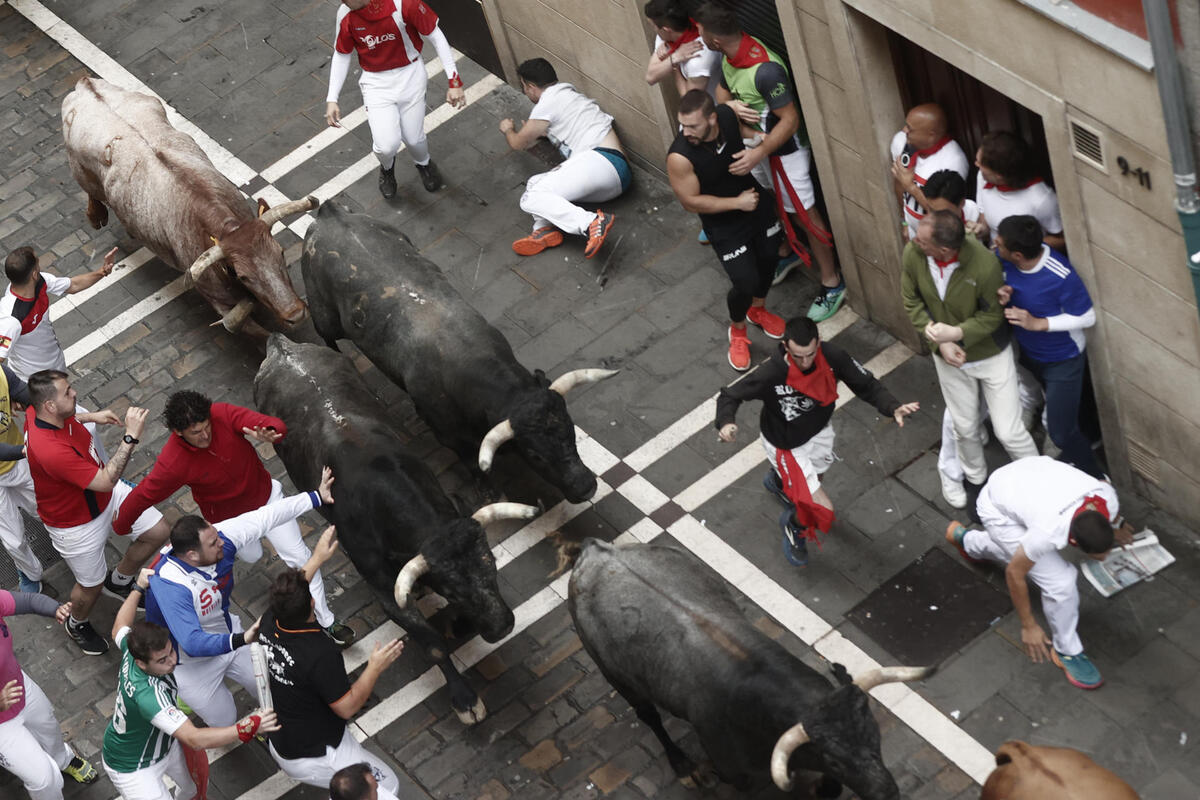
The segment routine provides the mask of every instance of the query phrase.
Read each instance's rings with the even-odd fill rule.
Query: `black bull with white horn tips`
[[[74,178],[88,195],[87,219],[94,229],[106,225],[110,207],[129,233],[168,265],[188,274],[197,291],[215,308],[227,330],[264,332],[247,318],[259,305],[290,327],[304,320],[307,308],[291,285],[282,248],[270,233],[273,225],[284,217],[316,208],[318,201],[313,196],[271,207],[260,199],[257,215],[240,191],[217,168],[191,137],[171,126],[161,101],[151,95],[124,90],[101,79],[83,77],[62,103],[62,118],[67,157]]]
[[[698,767],[667,735],[659,709],[691,723],[718,776],[745,791],[765,786],[769,777],[783,791],[791,791],[796,772],[820,773],[819,796],[838,797],[844,784],[865,800],[899,800],[901,793],[882,760],[880,731],[870,711],[867,692],[881,683],[923,679],[933,669],[894,667],[872,670],[851,683],[843,668],[834,666],[844,685],[836,686],[752,625],[731,598],[726,584],[692,554],[671,547],[648,545],[616,546],[588,538],[583,544],[570,579],[568,606],[581,642],[611,685],[628,701],[640,719],[656,734],[677,777],[708,783],[708,771]]]
[[[532,373],[517,361],[507,340],[456,291],[437,266],[420,254],[398,228],[368,216],[348,212],[332,202],[323,204],[305,238],[301,267],[315,329],[332,348],[341,337],[352,340],[371,362],[409,394],[418,412],[442,443],[456,452],[464,464],[489,470],[497,448],[510,441],[534,470],[572,502],[584,502],[596,492],[596,478],[582,462],[576,448],[574,427],[562,396],[574,387],[612,376],[614,370],[578,369],[550,382],[540,370]]]
[[[326,348],[310,344],[298,344],[276,333],[267,340],[267,353],[255,379],[254,400],[260,410],[285,420],[290,434],[275,447],[295,485],[315,485],[324,464],[333,468],[333,504],[319,509],[337,528],[339,541],[359,573],[375,591],[386,611],[436,662],[447,682],[452,707],[466,724],[478,722],[487,714],[481,700],[454,667],[446,640],[424,617],[412,598],[419,587],[445,598],[449,613],[474,627],[485,641],[496,642],[508,635],[514,626],[513,612],[499,592],[496,565],[482,526],[504,519],[529,519],[540,513],[540,508],[508,502],[485,506],[468,517],[461,514],[428,468],[405,448],[403,437],[388,424],[392,416],[372,394],[349,359]]]

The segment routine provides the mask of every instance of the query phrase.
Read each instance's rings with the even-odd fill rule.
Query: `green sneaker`
[[[845,284],[843,280],[837,287],[822,287],[821,291],[815,299],[807,313],[807,317],[815,322],[820,322],[829,318],[839,309],[845,298]]]
[[[1096,689],[1103,685],[1103,679],[1097,668],[1083,652],[1073,656],[1065,656],[1052,648],[1051,653],[1052,661],[1064,671],[1069,682],[1079,688],[1089,690]]]
[[[80,757],[74,756],[68,765],[62,772],[80,784],[90,784],[97,780],[98,776],[98,772],[90,762]]]
[[[339,621],[335,621],[328,627],[323,629],[328,637],[334,641],[340,648],[344,649],[350,646],[356,640],[356,633],[351,627]]]

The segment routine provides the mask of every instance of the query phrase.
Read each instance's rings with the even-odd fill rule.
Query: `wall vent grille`
[[[1142,444],[1132,439],[1128,439],[1128,453],[1131,469],[1151,483],[1156,485],[1160,484],[1159,460],[1158,455]]]
[[[1105,165],[1103,137],[1096,129],[1070,117],[1069,122],[1073,146],[1073,154],[1081,160],[1102,171],[1108,173]]]

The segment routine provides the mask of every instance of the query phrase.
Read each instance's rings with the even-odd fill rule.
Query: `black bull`
[[[267,343],[267,354],[255,378],[254,397],[258,409],[285,420],[290,434],[275,447],[293,482],[300,486],[316,485],[323,465],[334,469],[333,504],[319,510],[337,528],[339,541],[361,576],[376,591],[386,612],[436,661],[446,679],[453,708],[465,722],[478,722],[486,713],[479,698],[453,666],[446,641],[420,613],[412,596],[416,580],[448,601],[449,611],[475,627],[486,641],[496,642],[513,630],[514,614],[499,592],[496,565],[481,524],[497,519],[534,516],[539,509],[510,503],[494,504],[465,519],[442,489],[433,473],[406,449],[400,436],[387,424],[391,416],[370,391],[349,359],[322,346],[295,343],[275,333]]]
[[[768,775],[785,791],[792,789],[792,771],[804,770],[823,774],[820,795],[836,797],[843,783],[865,800],[899,800],[899,789],[882,761],[879,730],[869,708],[866,692],[881,682],[920,679],[933,670],[892,668],[873,671],[838,688],[749,623],[730,596],[725,583],[689,553],[669,547],[646,545],[618,547],[589,538],[584,544],[569,581],[569,609],[582,643],[607,679],[658,738],[677,777],[703,780],[704,774],[666,734],[658,708],[690,722],[719,777],[744,790],[765,783]]]
[[[302,259],[302,272],[314,327],[332,348],[340,337],[352,340],[373,364],[409,394],[417,410],[442,443],[456,452],[465,465],[489,470],[495,449],[509,440],[541,477],[559,489],[569,502],[584,502],[596,492],[596,478],[578,457],[573,426],[563,396],[572,386],[601,379],[615,373],[604,370],[576,370],[550,383],[540,370],[532,374],[518,363],[507,340],[456,291],[435,264],[422,256],[398,228],[365,215],[349,213],[332,202],[323,204],[306,235]]]

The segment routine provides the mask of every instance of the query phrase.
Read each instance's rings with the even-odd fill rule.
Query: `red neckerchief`
[[[827,533],[835,520],[835,515],[832,510],[813,501],[812,496],[807,484],[807,479],[791,451],[779,447],[776,451],[776,468],[781,478],[785,494],[793,504],[795,511],[795,518],[803,536],[813,541],[820,547],[818,533]]]
[[[739,69],[747,68],[770,60],[765,47],[759,42],[748,34],[743,32],[741,41],[735,55],[726,59],[730,65]]]
[[[1002,184],[997,184],[990,182],[985,182],[983,189],[995,189],[1003,193],[1019,191],[1028,188],[1033,185],[1042,182],[1042,177],[1036,177],[1019,186],[1010,186]]]
[[[1098,495],[1091,495],[1085,497],[1079,506],[1072,515],[1072,521],[1081,514],[1090,511],[1096,511],[1103,514],[1106,519],[1111,519],[1105,499]],[[1078,545],[1074,538],[1069,536],[1069,544],[1074,545]]]
[[[795,363],[790,354],[785,351],[784,358],[788,366],[786,385],[811,398],[823,407],[837,402],[837,381],[832,369],[828,364],[820,347],[818,345],[813,367],[808,373],[803,372]]]
[[[944,269],[957,263],[959,259],[957,257],[944,261],[939,260],[935,258],[930,257],[939,270],[939,277],[944,277]]]
[[[673,42],[666,42],[669,52],[673,54],[681,45],[699,38],[699,31],[695,21],[689,19],[690,27]]]
[[[918,158],[923,158],[928,157],[934,154],[951,141],[950,137],[946,136],[930,147],[915,151],[913,155]]]

